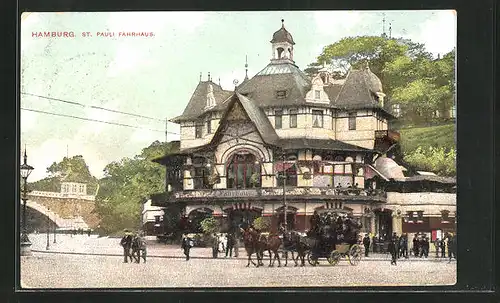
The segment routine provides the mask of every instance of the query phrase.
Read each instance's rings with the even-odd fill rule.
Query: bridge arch
[[[50,210],[46,207],[32,200],[27,200],[26,207],[34,210],[48,218],[52,223],[56,225],[56,227],[61,227],[65,226],[65,220],[62,218],[56,213]],[[22,200],[21,202],[21,216],[22,214]]]

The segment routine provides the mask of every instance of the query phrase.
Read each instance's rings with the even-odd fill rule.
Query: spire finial
[[[246,54],[245,65],[245,80],[248,80],[248,63],[247,56]]]
[[[386,22],[385,16],[385,12],[383,15],[383,21],[382,19],[383,25],[383,36],[385,36],[385,20]]]
[[[24,156],[24,164],[27,164],[27,156],[26,149],[26,145],[25,143]]]
[[[282,24],[282,28],[284,28],[284,19],[281,19]]]
[[[365,62],[365,69],[369,70],[370,69],[369,65],[369,61],[367,59]]]
[[[202,79],[202,72],[200,72],[200,76],[199,80],[201,83]]]
[[[208,81],[212,80],[211,79],[210,76],[210,72],[208,72]]]
[[[221,80],[219,76],[218,81],[219,86],[221,86]]]
[[[392,23],[389,23],[389,38],[392,38]]]

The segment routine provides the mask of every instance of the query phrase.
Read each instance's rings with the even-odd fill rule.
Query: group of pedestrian
[[[212,250],[213,248],[213,258],[217,258],[220,251],[220,247],[222,247],[222,252],[225,254],[225,258],[229,257],[233,257],[233,249],[234,251],[234,257],[238,257],[238,243],[237,236],[234,232],[230,232],[220,237],[216,234],[213,235],[212,243],[213,245]]]
[[[147,248],[145,239],[142,231],[139,231],[135,234],[126,229],[124,231],[125,233],[120,242],[120,244],[124,250],[123,255],[124,253],[124,259],[123,263],[126,263],[135,261],[135,263],[140,263],[141,256],[145,264],[146,262]]]
[[[391,265],[397,265],[397,260],[402,257],[409,258],[408,249],[408,235],[405,233],[399,236],[394,232],[392,236],[389,240],[387,250],[391,255]],[[447,233],[445,237],[441,240],[438,238],[434,243],[436,250],[436,257],[438,257],[440,252],[441,257],[444,258],[446,257],[445,251],[447,246],[448,250],[448,255],[449,259],[456,258],[456,234]],[[423,258],[427,258],[429,255],[429,250],[430,242],[428,237],[424,233],[423,235],[415,234],[413,240],[412,252],[414,257]],[[369,235],[366,233],[362,240],[362,243],[365,249],[365,257],[369,256],[370,249],[373,244],[375,244],[375,237],[371,240]]]

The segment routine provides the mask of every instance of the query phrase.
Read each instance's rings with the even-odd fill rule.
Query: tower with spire
[[[284,25],[284,19],[281,19],[282,26],[279,30],[274,33],[271,41],[273,54],[271,61],[288,61],[294,64],[293,57],[293,53],[294,51],[293,46],[296,44],[293,40],[292,36],[286,29]]]

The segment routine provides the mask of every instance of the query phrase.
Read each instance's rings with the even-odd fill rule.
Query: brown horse
[[[248,230],[241,229],[241,230],[243,237],[244,246],[248,256],[248,262],[246,266],[248,268],[251,262],[254,266],[259,267],[260,264],[259,259],[259,248],[258,250],[259,244],[259,236],[257,232],[252,229],[248,229]],[[257,257],[257,263],[256,263],[251,259],[251,255],[255,253]]]
[[[259,264],[262,265],[263,255],[264,251],[268,251],[270,259],[269,267],[273,266],[276,259],[278,260],[278,267],[280,267],[281,263],[278,251],[283,241],[276,235],[264,236],[266,235],[261,234],[259,238],[258,245],[258,251],[257,255]],[[272,257],[274,253],[274,258]]]
[[[305,266],[305,260],[306,252],[310,249],[308,245],[302,241],[301,236],[295,231],[284,232],[284,230],[282,234],[283,238],[283,244],[282,248],[285,259],[285,266],[287,266],[288,260],[288,252],[291,252],[292,258],[296,266],[298,266],[298,262],[299,258],[301,262],[301,266]],[[297,252],[297,257],[296,259],[293,252]]]

